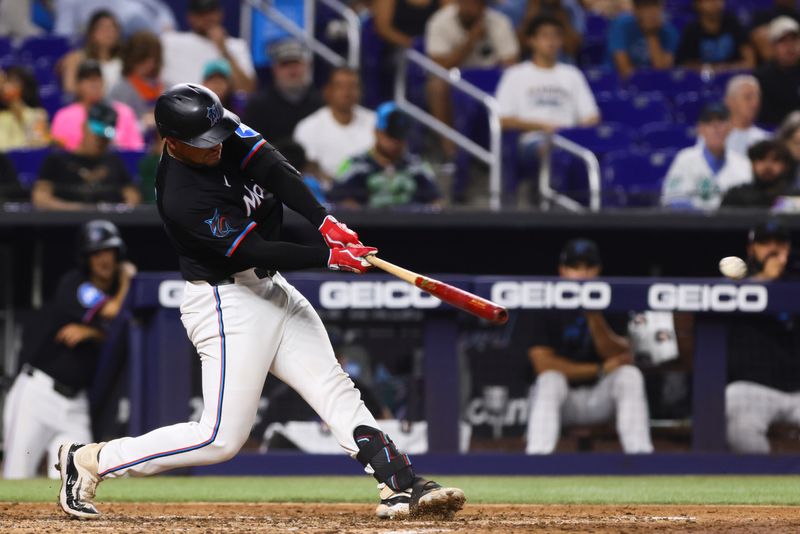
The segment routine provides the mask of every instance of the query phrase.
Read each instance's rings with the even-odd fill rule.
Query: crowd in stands
[[[361,71],[344,68],[318,69],[308,47],[293,39],[276,40],[268,46],[269,68],[257,72],[249,43],[225,31],[223,1],[188,0],[185,13],[176,13],[162,0],[54,0],[50,2],[0,0],[0,148],[9,155],[25,190],[44,178],[45,167],[30,169],[32,158],[18,153],[46,149],[88,156],[84,140],[90,110],[101,104],[115,111],[114,135],[105,151],[118,152],[128,176],[110,182],[140,184],[142,200],[149,202],[157,159],[163,145],[154,128],[153,107],[160,92],[176,82],[205,84],[250,127],[295,155],[309,184],[322,200],[346,206],[438,205],[466,200],[455,183],[449,192],[437,170],[464,159],[450,138],[428,138],[412,123],[400,138],[390,135],[373,110],[388,104],[399,50],[410,47],[422,51],[445,69],[460,68],[464,79],[497,96],[505,143],[520,149],[507,151],[504,163],[505,190],[515,194],[518,181],[537,174],[543,157],[554,158],[554,188],[569,195],[586,186],[582,166],[550,148],[546,136],[557,133],[594,151],[602,166],[603,203],[607,206],[657,206],[677,210],[712,210],[734,206],[789,209],[784,199],[796,190],[800,149],[800,103],[800,14],[791,0],[394,0],[349,2],[364,20],[363,56],[375,55],[380,61],[365,61]],[[443,123],[480,142],[486,135],[485,118],[438,77],[412,75],[411,97]],[[782,164],[777,183],[755,168],[766,158]],[[726,193],[739,186],[768,189],[761,195]],[[369,178],[353,179],[357,169],[364,169]],[[118,192],[126,204],[140,200]],[[40,201],[34,204],[45,209],[58,204]],[[78,174],[104,180],[88,170]],[[386,148],[395,140],[399,151]]]

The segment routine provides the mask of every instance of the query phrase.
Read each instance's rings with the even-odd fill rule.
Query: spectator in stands
[[[93,13],[89,21],[85,35],[83,48],[72,51],[64,57],[59,66],[62,80],[62,89],[69,94],[75,94],[77,90],[77,74],[80,64],[87,59],[97,60],[102,71],[102,77],[106,87],[113,87],[121,77],[122,65],[120,54],[122,44],[120,27],[116,19],[110,11],[103,9]]]
[[[560,128],[578,126],[587,126],[599,123],[600,114],[595,100],[587,81],[581,71],[575,67],[558,61],[563,41],[563,25],[559,20],[548,16],[540,16],[530,22],[525,32],[527,43],[532,50],[531,60],[509,67],[503,74],[498,86],[496,96],[499,104],[502,126],[506,129],[525,131],[540,131],[551,133]]]
[[[122,53],[123,67],[122,72],[123,78],[110,90],[109,97],[113,100],[126,104],[132,109],[138,118],[143,131],[151,130],[156,126],[153,113],[156,100],[163,91],[164,87],[160,77],[163,61],[161,42],[155,34],[143,31],[133,35],[128,39],[123,47]]]
[[[50,154],[44,161],[32,191],[32,202],[38,209],[59,210],[77,210],[86,209],[102,203],[121,203],[132,207],[141,201],[141,196],[138,190],[131,182],[131,178],[121,158],[109,150],[111,141],[115,136],[115,124],[117,124],[117,113],[113,107],[104,102],[99,102],[91,106],[88,113],[88,119],[81,122],[84,132],[79,146],[73,152],[59,151]]]
[[[517,35],[523,55],[529,55],[532,51],[528,42],[529,36],[527,32],[532,20],[542,16],[548,16],[554,18],[560,22],[563,29],[563,41],[562,54],[564,58],[574,62],[582,42],[582,36],[586,30],[586,20],[585,15],[580,5],[572,0],[528,0],[526,9],[523,16],[515,19],[512,16],[511,20],[522,20],[517,26]]]
[[[326,105],[299,122],[294,132],[294,140],[304,148],[306,156],[321,172],[326,182],[335,176],[342,163],[351,157],[369,150],[375,144],[375,113],[358,105],[361,98],[359,74],[348,67],[340,67],[332,71],[328,82],[324,90]]]
[[[609,19],[612,19],[622,14],[629,13],[633,10],[633,0],[583,0],[582,4],[586,10],[603,16]]]
[[[213,59],[226,59],[230,65],[234,90],[250,93],[256,90],[257,82],[248,43],[242,39],[228,36],[222,24],[224,16],[220,0],[189,0],[188,7],[187,21],[191,31],[187,32],[169,32],[162,35],[162,43],[164,51],[164,63],[163,78],[167,86],[185,82],[201,83],[204,66]]]
[[[728,316],[728,384],[725,394],[728,445],[733,451],[739,453],[769,453],[771,448],[766,434],[773,423],[787,423],[800,426],[800,369],[798,323],[793,315],[761,313]],[[757,226],[749,232],[748,259],[750,280],[765,282],[785,280],[793,273],[787,273],[787,264],[791,250],[790,232],[782,224],[771,220]]]
[[[762,104],[759,116],[759,122],[769,126],[776,126],[791,112],[800,108],[800,24],[791,18],[786,16],[776,18],[770,23],[768,34],[773,49],[773,60],[759,69],[756,73],[762,92]]]
[[[653,451],[649,428],[648,406],[642,373],[633,364],[633,355],[627,335],[627,315],[573,310],[553,310],[519,316],[518,321],[530,321],[524,325],[517,323],[515,331],[524,337],[519,341],[529,349],[527,353],[537,377],[531,389],[526,452],[530,454],[551,454],[557,445],[562,425],[598,424],[616,420],[617,431],[624,451],[628,453],[649,453]],[[558,273],[563,279],[580,281],[594,279],[600,275],[602,267],[597,245],[588,239],[577,239],[567,243],[561,253]]]
[[[74,150],[80,145],[84,130],[83,123],[85,122],[88,108],[104,99],[105,91],[101,68],[97,61],[89,59],[82,62],[78,69],[76,92],[77,101],[59,110],[54,116],[51,127],[51,135],[53,140],[69,150]],[[135,114],[131,108],[121,102],[111,102],[118,116],[115,132],[114,144],[119,148],[131,150],[142,150],[144,146],[143,138]]]
[[[750,147],[748,153],[752,166],[753,181],[732,188],[725,193],[721,204],[721,208],[772,208],[778,198],[784,196],[793,196],[797,195],[794,185],[795,162],[786,147],[776,140],[762,140]]]
[[[800,186],[800,111],[795,111],[788,115],[781,125],[775,137],[780,140],[788,150],[792,157],[795,164],[795,176],[794,183],[796,187]]]
[[[384,0],[372,3],[372,8],[376,33],[388,44],[395,48],[411,48],[414,38],[422,36],[425,32],[426,24],[430,18],[445,2],[438,0]]]
[[[312,83],[312,76],[309,51],[298,41],[291,38],[271,45],[269,51],[272,63],[273,84],[249,99],[244,111],[243,118],[246,123],[267,138],[276,141],[290,139],[298,122],[323,106],[322,97]]]
[[[711,104],[701,112],[698,123],[698,131],[702,142],[694,146],[683,149],[676,155],[666,175],[662,190],[661,204],[666,207],[676,209],[711,210],[718,208],[723,194],[733,187],[748,182],[752,179],[750,162],[743,156],[725,148],[725,142],[731,128],[728,111],[723,105]]]
[[[770,136],[770,133],[754,124],[761,105],[761,93],[758,81],[754,76],[744,74],[733,76],[726,86],[725,105],[729,111],[732,129],[726,141],[726,148],[735,152],[745,155],[751,145]]]
[[[11,159],[4,153],[0,151],[0,201],[28,201],[29,195],[23,188],[18,179],[18,175]]]
[[[45,31],[35,24],[32,18],[33,5],[33,0],[0,0],[0,36],[21,39],[41,35]]]
[[[797,10],[796,0],[774,0],[772,7],[756,11],[753,16],[751,24],[750,37],[752,43],[757,54],[758,63],[761,64],[768,62],[773,59],[773,51],[769,36],[769,25],[775,19],[782,16],[786,16],[793,19],[800,24],[800,11]]]
[[[683,29],[675,60],[677,65],[703,70],[703,72],[717,73],[732,70],[752,69],[755,65],[755,54],[748,40],[747,34],[734,14],[725,11],[725,0],[694,0],[694,5],[698,18]]]
[[[453,3],[445,5],[432,16],[427,25],[425,35],[426,53],[444,68],[496,68],[512,65],[518,60],[519,48],[510,20],[503,14],[487,6],[488,0],[458,0]],[[427,85],[428,101],[431,113],[439,120],[448,125],[452,124],[452,105],[450,88],[447,82],[436,76],[430,76]],[[443,148],[447,157],[452,158],[455,154],[455,145],[447,140],[442,140]]]
[[[202,80],[202,85],[212,90],[218,97],[225,108],[237,112],[234,100],[234,94],[232,78],[232,70],[228,61],[223,59],[216,59],[210,61],[204,66]]]
[[[37,84],[32,74],[25,67],[13,66],[4,72],[0,71],[0,127],[0,150],[10,150],[23,148],[34,148],[44,146],[49,143],[48,122],[47,112],[40,107]]]
[[[378,107],[376,113],[375,146],[368,152],[351,158],[343,165],[329,194],[330,200],[344,207],[365,207],[380,208],[415,205],[439,206],[441,196],[431,167],[417,156],[409,154],[406,149],[406,138],[409,126],[409,118],[399,110],[394,102],[387,102]]]
[[[100,9],[107,9],[111,11],[119,22],[124,35],[129,36],[140,31],[148,31],[156,35],[174,30],[177,26],[172,9],[167,2],[160,0],[55,0],[55,18],[54,33],[72,38],[76,37],[82,32],[93,13]]]
[[[608,35],[608,57],[622,78],[628,78],[636,69],[647,68],[662,70],[673,68],[674,56],[680,36],[674,26],[665,20],[663,0],[633,0],[633,14],[622,14],[610,24]]]

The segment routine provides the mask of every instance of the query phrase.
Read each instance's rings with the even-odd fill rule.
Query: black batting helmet
[[[241,122],[236,115],[224,108],[215,93],[205,87],[195,84],[183,83],[171,87],[158,98],[155,108],[155,120],[159,134],[163,137],[172,137],[197,148],[210,148],[221,142],[234,132]]]
[[[126,247],[118,229],[112,222],[105,220],[93,220],[84,224],[80,229],[77,236],[77,252],[79,263],[83,263],[88,255],[94,252],[107,249],[115,249],[119,259],[124,258],[126,251]]]

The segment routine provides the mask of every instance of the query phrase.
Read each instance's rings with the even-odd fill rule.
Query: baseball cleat
[[[60,472],[61,480],[61,485],[58,502],[62,510],[68,515],[82,519],[98,518],[100,514],[95,507],[93,501],[100,479],[97,475],[98,471],[98,454],[104,443],[86,445],[74,443],[65,443],[60,446],[58,455],[59,463],[54,467]]]
[[[459,488],[443,487],[435,482],[418,476],[411,487],[403,491],[396,492],[384,484],[379,484],[381,501],[376,510],[377,518],[388,519],[425,516],[441,518],[450,518],[458,511],[462,509],[466,499],[463,491]]]

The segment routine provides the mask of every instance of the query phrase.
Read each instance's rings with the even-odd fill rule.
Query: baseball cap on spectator
[[[560,256],[560,265],[569,266],[575,266],[580,264],[584,264],[588,266],[598,266],[602,264],[597,244],[589,239],[580,238],[569,241],[562,250]]]
[[[102,77],[102,71],[100,63],[96,60],[92,59],[85,59],[79,64],[76,75],[77,81],[96,76]]]
[[[780,16],[771,21],[768,27],[768,37],[771,42],[775,42],[780,40],[790,34],[800,34],[800,26],[797,21],[787,16]]]
[[[410,122],[408,116],[400,110],[394,102],[387,102],[380,105],[376,110],[376,128],[391,137],[398,140],[405,140],[410,126]]]
[[[203,81],[217,75],[230,78],[232,74],[230,63],[226,59],[220,58],[209,61],[205,65],[203,71]]]
[[[274,63],[283,63],[293,61],[307,61],[309,58],[309,51],[301,42],[295,39],[286,39],[270,45],[268,51],[270,58]]]
[[[792,239],[789,229],[777,220],[771,219],[758,224],[751,229],[748,236],[749,242],[765,242],[771,240],[775,240],[783,242],[788,242]]]
[[[727,107],[720,103],[713,103],[705,106],[700,113],[698,120],[699,123],[707,123],[716,120],[728,120],[730,115]]]
[[[221,9],[221,6],[219,0],[189,0],[188,5],[188,11],[195,13],[202,13],[215,10]]]
[[[109,103],[101,101],[91,106],[88,112],[87,120],[90,131],[98,136],[109,140],[114,138],[116,132],[115,127],[117,120],[117,113]]]

